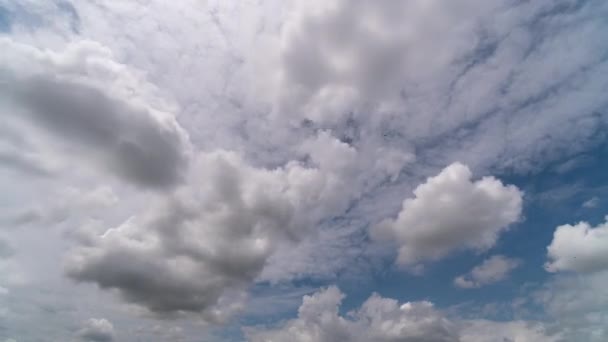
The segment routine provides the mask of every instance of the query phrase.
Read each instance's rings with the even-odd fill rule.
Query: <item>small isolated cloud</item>
[[[583,208],[591,209],[592,208],[596,208],[600,203],[600,199],[597,197],[592,197],[592,198],[584,202],[582,205]]]
[[[84,341],[89,342],[109,342],[114,341],[115,333],[114,328],[111,322],[104,318],[97,319],[95,318],[91,318],[85,322],[84,327],[78,331],[77,335]]]
[[[0,259],[3,259],[11,257],[15,252],[15,251],[11,245],[6,241],[2,239],[0,239]]]
[[[547,248],[547,256],[549,260],[545,265],[546,270],[550,272],[569,271],[584,273],[589,273],[608,269],[608,222],[602,223],[593,228],[588,222],[583,221],[575,225],[563,225],[556,228],[551,244]]]
[[[418,186],[414,191],[414,198],[406,199],[396,219],[387,219],[375,227],[372,232],[377,239],[394,239],[399,245],[397,264],[410,267],[427,260],[437,260],[456,250],[463,249],[486,250],[494,245],[500,233],[520,218],[523,193],[514,185],[505,185],[499,180],[493,177],[485,177],[479,180],[473,181],[471,172],[466,165],[455,163],[448,166],[436,176],[428,178],[426,182]]]
[[[464,288],[477,288],[486,285],[498,282],[505,279],[511,271],[518,267],[522,263],[518,260],[509,258],[501,255],[495,255],[483,261],[480,265],[476,266],[469,272],[454,279],[454,284],[459,287]]]

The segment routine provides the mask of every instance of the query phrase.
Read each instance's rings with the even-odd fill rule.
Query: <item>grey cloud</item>
[[[309,235],[314,224],[332,213],[337,208],[346,206],[346,199],[333,196],[342,187],[334,174],[292,163],[282,168],[273,170],[252,168],[235,154],[226,152],[199,155],[190,177],[188,186],[181,188],[173,195],[160,199],[158,204],[137,217],[133,217],[117,227],[108,230],[101,236],[92,234],[70,253],[66,266],[67,275],[78,281],[95,283],[102,288],[117,289],[124,299],[161,315],[198,313],[206,320],[214,322],[222,321],[236,310],[241,310],[244,291],[260,273],[278,245],[297,243],[303,237]]]
[[[24,173],[36,177],[48,177],[53,175],[53,171],[41,163],[37,160],[16,152],[17,151],[0,151],[0,167],[14,170],[14,171],[22,174]]]
[[[84,327],[78,331],[78,335],[82,341],[89,342],[110,342],[114,341],[115,334],[113,324],[104,318],[98,319],[92,318],[87,320]]]
[[[459,287],[466,288],[477,288],[486,285],[498,282],[505,279],[511,271],[520,266],[521,261],[517,259],[513,259],[500,255],[495,255],[485,260],[479,265],[475,266],[471,271],[464,275],[459,276],[454,280],[454,284]]]
[[[3,108],[3,115],[9,119],[25,120],[32,126],[41,130],[30,131],[26,134],[50,134],[66,152],[62,156],[74,154],[84,160],[94,163],[96,167],[106,168],[125,180],[144,187],[160,188],[172,186],[180,181],[188,161],[188,138],[170,113],[163,112],[163,107],[155,108],[153,102],[144,105],[136,95],[126,93],[136,91],[120,89],[125,86],[145,89],[148,85],[141,83],[130,84],[137,80],[123,66],[113,61],[100,46],[93,44],[73,45],[62,54],[47,53],[4,39],[1,44],[8,54],[0,60],[0,65],[4,70],[4,84],[1,88],[3,97],[11,102],[13,108]],[[112,73],[116,84],[108,84],[92,75],[93,72]],[[21,69],[18,64],[28,60],[32,65],[30,69]],[[101,70],[88,70],[95,67]]]
[[[0,259],[10,258],[13,254],[14,256],[15,251],[11,245],[6,241],[2,239],[0,239]]]

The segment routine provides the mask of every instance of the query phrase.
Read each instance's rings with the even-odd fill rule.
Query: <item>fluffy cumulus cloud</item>
[[[53,52],[16,42],[9,38],[1,38],[0,45],[5,52],[0,59],[0,84],[3,103],[0,109],[0,114],[17,135],[37,138],[19,142],[3,141],[3,148],[7,156],[4,160],[23,169],[26,164],[33,170],[41,169],[39,165],[54,161],[36,160],[35,156],[67,160],[75,164],[90,163],[95,168],[105,169],[128,181],[144,187],[166,187],[177,183],[181,177],[187,162],[188,142],[187,134],[177,123],[171,111],[171,106],[153,95],[157,91],[139,74],[131,71],[125,66],[115,61],[110,50],[97,42],[83,41],[71,44],[61,52]],[[71,155],[76,155],[79,159],[70,159]]]
[[[585,273],[604,270],[608,270],[608,223],[601,223],[595,227],[591,226],[588,222],[580,222],[574,225],[565,224],[557,227],[554,233],[552,242],[547,248],[547,256],[549,260],[544,266],[549,272],[570,271]]]
[[[514,185],[503,185],[501,181],[493,177],[487,177],[477,180],[472,180],[472,174],[468,167],[459,163],[455,163],[448,166],[436,176],[428,178],[426,182],[418,186],[414,191],[414,198],[406,199],[396,219],[387,219],[375,227],[373,232],[376,237],[382,239],[394,239],[399,245],[397,262],[401,265],[410,266],[429,260],[437,260],[456,250],[469,249],[480,251],[487,250],[495,244],[500,233],[507,229],[509,225],[517,221],[520,217],[522,206],[522,192]]]
[[[495,255],[485,260],[479,265],[474,267],[471,271],[466,274],[459,276],[454,279],[454,284],[459,287],[464,288],[477,288],[486,285],[498,282],[505,279],[509,274],[513,270],[521,264],[521,260],[509,258],[501,255]]]
[[[110,342],[114,341],[115,333],[114,328],[111,322],[104,318],[97,319],[95,318],[91,318],[85,322],[84,327],[78,331],[77,335],[79,336],[82,341],[91,342]]]
[[[312,225],[335,211],[344,210],[346,202],[334,196],[343,186],[333,173],[307,167],[295,162],[278,169],[259,169],[248,165],[236,154],[227,151],[199,155],[193,167],[189,185],[162,199],[148,211],[104,232],[84,231],[79,236],[81,245],[70,254],[66,264],[68,276],[80,281],[97,283],[102,288],[117,289],[126,300],[160,314],[199,312],[209,321],[220,321],[240,306],[245,289],[259,274],[279,243],[294,244],[309,233]]]
[[[428,301],[399,303],[395,300],[374,294],[358,308],[343,316],[339,314],[340,305],[345,295],[336,287],[330,287],[309,296],[304,296],[302,304],[299,309],[297,318],[286,322],[275,328],[251,327],[245,329],[248,340],[253,342],[304,341],[326,342],[335,341],[360,341],[387,342],[392,341],[415,342],[474,342],[483,341],[502,342],[506,341],[519,342],[529,342],[533,341],[546,342],[558,341],[559,336],[549,333],[541,323],[521,321],[501,322],[478,320],[465,321],[451,320]]]

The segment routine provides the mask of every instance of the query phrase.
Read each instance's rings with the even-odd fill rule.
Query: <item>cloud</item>
[[[15,251],[13,247],[6,241],[2,239],[0,239],[0,259],[4,259],[9,258],[14,255]]]
[[[459,287],[464,288],[477,288],[504,280],[509,274],[513,270],[521,264],[521,261],[517,259],[513,259],[500,255],[495,255],[485,260],[479,265],[475,266],[471,271],[466,274],[459,276],[454,279],[454,284]]]
[[[428,302],[416,302],[400,305],[397,301],[374,295],[368,299],[365,303],[348,317],[339,316],[339,307],[344,297],[343,293],[336,287],[330,287],[312,295],[303,297],[303,302],[298,311],[298,318],[288,321],[279,328],[266,330],[257,328],[249,328],[245,330],[248,340],[253,342],[290,340],[297,341],[316,341],[320,342],[339,341],[421,341],[458,341],[457,332],[454,325],[435,310],[432,304]]]
[[[590,37],[600,38],[607,27],[600,13],[606,13],[606,4],[594,1],[581,3],[545,1],[527,2],[469,0],[447,5],[443,2],[418,0],[401,3],[386,1],[363,2],[335,1],[330,4],[319,1],[304,1],[290,10],[275,45],[260,51],[271,51],[270,56],[261,59],[267,67],[269,93],[275,114],[291,122],[309,121],[319,127],[343,127],[353,121],[367,133],[357,138],[359,144],[368,144],[378,138],[399,142],[399,146],[415,146],[421,159],[437,164],[456,159],[475,167],[494,167],[520,171],[542,168],[540,164],[583,149],[594,142],[594,136],[605,123],[603,90],[608,83],[601,76],[608,66],[602,52],[591,43]]]
[[[599,198],[595,196],[586,201],[582,204],[582,207],[588,209],[595,208],[600,204],[600,200]]]
[[[399,303],[395,300],[374,294],[359,307],[344,316],[339,314],[340,308],[344,295],[338,288],[331,286],[312,295],[304,297],[296,318],[282,323],[277,327],[270,328],[258,327],[249,327],[244,329],[247,340],[253,342],[304,341],[327,342],[336,341],[387,342],[391,341],[414,342],[446,342],[450,341],[469,342],[493,341],[500,342],[508,341],[517,342],[537,341],[542,342],[558,341],[558,335],[549,333],[541,323],[521,321],[498,322],[485,320],[451,320],[428,301]]]
[[[426,182],[418,186],[414,191],[414,198],[406,199],[396,219],[387,219],[373,228],[372,235],[378,239],[395,240],[399,246],[397,263],[406,266],[412,266],[427,260],[437,260],[456,250],[471,249],[481,251],[486,250],[494,245],[500,233],[520,218],[523,193],[512,185],[503,185],[501,181],[493,177],[486,177],[475,181],[471,180],[472,174],[468,167],[459,163],[455,163],[448,166],[436,176],[428,178]]]
[[[608,269],[608,222],[593,227],[588,223],[583,221],[575,225],[566,224],[557,227],[554,233],[552,242],[547,248],[547,256],[549,260],[545,265],[546,270],[550,272],[571,271],[583,273],[595,272]]]
[[[551,342],[563,341],[561,334],[557,333],[551,334],[548,328],[542,324],[524,321],[517,321],[499,322],[480,319],[466,322],[462,331],[461,341],[466,342]]]
[[[106,169],[119,177],[142,187],[161,188],[171,186],[180,181],[188,160],[189,143],[187,135],[177,122],[168,105],[150,96],[156,90],[140,76],[114,60],[110,50],[96,42],[82,41],[71,44],[62,52],[56,53],[15,42],[9,38],[2,38],[0,45],[5,52],[0,61],[0,94],[7,104],[0,108],[2,117],[21,129],[20,134],[42,140],[37,147],[45,148],[45,142],[50,142],[52,147],[47,150],[56,158],[71,158],[77,165],[89,163],[98,168]],[[24,162],[26,156],[9,157],[6,161],[22,168],[33,164]],[[29,167],[33,172],[37,167]]]
[[[191,170],[188,185],[180,188],[173,195],[163,197],[147,211],[100,235],[93,232],[80,238],[80,245],[71,252],[66,263],[67,274],[76,281],[97,283],[101,288],[118,290],[124,299],[159,314],[200,313],[204,319],[212,322],[223,321],[235,311],[241,309],[246,289],[263,270],[268,259],[280,245],[295,244],[304,237],[314,233],[315,223],[346,208],[348,198],[335,198],[335,194],[343,189],[343,184],[334,173],[304,166],[296,161],[273,170],[251,167],[235,153],[219,151],[199,155]]]
[[[114,328],[111,322],[104,318],[97,319],[95,318],[91,318],[85,322],[84,327],[78,331],[77,335],[84,341],[91,342],[109,342],[114,341],[115,331],[114,333]]]

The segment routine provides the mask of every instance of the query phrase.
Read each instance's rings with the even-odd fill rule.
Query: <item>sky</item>
[[[91,342],[181,341],[320,342],[555,342],[608,340],[608,135],[608,2],[597,0],[407,0],[261,1],[149,0],[0,0],[0,342],[86,341]]]

